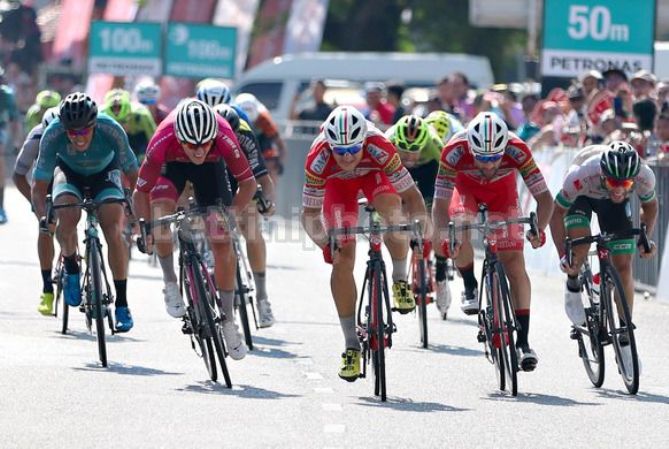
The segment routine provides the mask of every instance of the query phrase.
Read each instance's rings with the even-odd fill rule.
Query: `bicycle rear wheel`
[[[90,279],[92,284],[91,309],[95,322],[97,343],[100,360],[103,367],[107,367],[107,357],[105,327],[105,318],[102,307],[103,297],[101,257],[97,243],[94,239],[89,245],[89,255],[88,262],[90,265]]]
[[[412,289],[415,295],[417,305],[419,333],[422,347],[426,349],[428,348],[428,332],[427,309],[427,294],[428,290],[427,281],[427,277],[425,259],[421,257],[420,259],[414,261],[412,265]]]
[[[618,368],[626,388],[630,394],[637,394],[639,387],[639,365],[637,349],[631,316],[620,276],[613,266],[609,265],[603,271],[604,276],[601,287],[602,291],[602,301],[607,301],[607,317]],[[619,301],[614,301],[617,295]],[[616,323],[616,314],[618,318],[618,323]],[[618,302],[618,307],[614,308]]]
[[[493,290],[496,303],[497,310],[499,311],[499,325],[497,330],[499,342],[499,350],[503,368],[508,390],[513,396],[517,396],[517,381],[518,363],[513,331],[515,328],[515,321],[512,309],[508,285],[503,268],[500,263],[496,263],[492,274]]]
[[[384,302],[382,284],[382,276],[380,267],[375,267],[372,272],[372,276],[370,288],[370,300],[371,314],[372,318],[370,323],[372,340],[372,359],[375,377],[375,395],[380,396],[382,401],[386,401],[386,383],[385,360],[385,325],[383,317],[383,306]]]
[[[236,288],[235,292],[238,305],[238,309],[240,320],[244,334],[246,344],[249,350],[253,350],[253,342],[247,307],[247,303],[250,303],[247,291],[247,286],[242,282],[241,267],[239,262],[237,263]]]
[[[227,388],[231,388],[232,384],[225,359],[225,350],[222,333],[222,323],[220,318],[216,314],[216,295],[215,290],[211,282],[205,265],[200,262],[193,266],[194,280],[198,293],[199,298],[198,305],[203,313],[210,337],[213,342],[215,350]]]
[[[479,313],[479,321],[483,328],[485,339],[486,350],[490,357],[490,362],[494,365],[499,390],[504,391],[506,387],[506,381],[505,372],[500,349],[495,343],[499,337],[498,328],[499,319],[497,310],[499,309],[496,303],[497,294],[495,292],[496,285],[492,282],[493,278],[492,274],[489,274],[490,266],[487,261],[484,261],[484,265],[482,270],[483,288],[479,298],[480,302],[485,296],[486,302],[484,306],[482,303]]]

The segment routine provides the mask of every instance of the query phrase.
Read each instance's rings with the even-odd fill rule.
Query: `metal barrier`
[[[659,204],[658,211],[658,215],[655,229],[651,238],[657,243],[657,253],[656,257],[646,260],[634,257],[633,268],[634,276],[639,288],[655,293],[661,268],[661,259],[667,240],[666,230],[669,223],[669,208],[665,209],[663,206],[665,200],[669,202],[669,164],[650,160],[648,164],[656,175],[656,192]],[[639,223],[639,204],[638,200],[635,196],[632,203],[633,223]]]

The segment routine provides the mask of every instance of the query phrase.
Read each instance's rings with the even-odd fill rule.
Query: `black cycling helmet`
[[[81,92],[76,92],[69,95],[61,102],[59,114],[61,122],[65,129],[79,129],[91,126],[96,122],[98,111],[97,105],[93,99],[86,94]]]
[[[640,159],[638,153],[629,143],[621,141],[615,141],[608,145],[608,149],[602,154],[600,161],[600,165],[603,175],[615,179],[622,180],[634,178],[638,175],[641,167]]]
[[[237,112],[233,107],[228,104],[221,103],[217,105],[212,108],[229,123],[233,131],[237,132],[239,128],[240,124],[240,118]]]

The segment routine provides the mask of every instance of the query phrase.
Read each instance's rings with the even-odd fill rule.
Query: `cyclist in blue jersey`
[[[110,117],[104,114],[98,114],[96,103],[85,93],[77,92],[67,96],[60,106],[59,117],[53,120],[43,134],[34,173],[31,195],[34,209],[38,217],[46,217],[46,196],[49,183],[53,178],[53,196],[55,205],[75,203],[84,199],[84,192],[88,192],[96,202],[111,198],[123,199],[122,172],[126,175],[131,188],[135,187],[138,170],[137,160],[129,145],[127,136],[123,128]],[[113,276],[116,294],[115,304],[116,332],[128,332],[133,326],[133,320],[128,306],[126,293],[127,287],[128,250],[122,235],[124,212],[123,206],[117,203],[102,204],[98,211],[98,217],[108,248],[108,260]],[[66,274],[64,280],[64,298],[68,305],[75,307],[81,303],[80,278],[80,268],[76,253],[77,244],[76,227],[81,217],[80,208],[58,209],[56,234],[63,254]],[[46,219],[42,218],[40,228],[44,232]]]

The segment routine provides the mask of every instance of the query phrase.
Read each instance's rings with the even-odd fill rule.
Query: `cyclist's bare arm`
[[[568,210],[556,202],[550,220],[550,229],[553,241],[559,256],[562,257],[565,251],[564,247],[564,243],[566,236],[566,231],[564,223],[564,219],[568,211]]]
[[[262,188],[262,192],[265,198],[266,199],[273,202],[275,201],[275,191],[273,182],[270,175],[264,175],[257,178],[258,185],[259,183]]]
[[[422,196],[415,183],[413,186],[399,194],[411,221],[416,219],[420,220],[423,225],[424,231],[424,237],[429,239],[431,235],[431,229],[428,228],[428,219],[425,204]]]
[[[535,200],[537,201],[537,219],[539,231],[544,230],[548,225],[551,220],[552,215],[554,206],[554,200],[552,194],[547,190],[540,193],[535,196]]]
[[[48,182],[39,180],[33,180],[31,192],[31,197],[36,216],[41,217],[46,216],[46,197],[48,189]]]
[[[440,243],[447,239],[447,229],[450,218],[448,212],[448,210],[450,199],[440,198],[435,197],[433,201],[432,210],[432,216],[435,232],[435,237],[433,247],[436,254],[441,257],[445,257],[442,251]]]
[[[321,208],[302,207],[301,215],[301,223],[303,227],[312,241],[321,248],[324,248],[328,243],[328,238],[321,219]]]
[[[658,211],[658,202],[656,198],[652,200],[647,202],[641,203],[641,209],[640,222],[645,224],[647,227],[647,231],[646,231],[649,236],[653,234],[653,232],[656,222]]]

